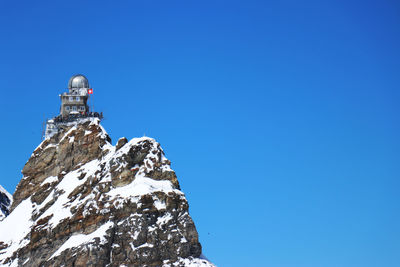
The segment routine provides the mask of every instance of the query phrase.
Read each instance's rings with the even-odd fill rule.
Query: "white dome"
[[[69,89],[78,88],[90,88],[88,80],[84,75],[78,74],[71,77],[68,83],[68,87]]]

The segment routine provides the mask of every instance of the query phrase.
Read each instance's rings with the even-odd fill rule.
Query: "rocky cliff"
[[[116,146],[112,146],[108,135],[96,119],[83,121],[76,125],[65,126],[60,132],[42,142],[35,150],[22,171],[23,177],[16,189],[10,215],[0,222],[0,265],[7,266],[187,266],[214,266],[201,257],[201,247],[195,226],[188,212],[188,202],[180,189],[178,180],[160,146],[154,139],[146,137],[127,140],[121,137]]]
[[[6,217],[9,213],[12,201],[12,197],[0,184],[0,221]]]

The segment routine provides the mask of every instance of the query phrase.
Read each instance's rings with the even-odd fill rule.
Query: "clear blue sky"
[[[66,90],[69,77],[78,72],[86,75],[94,89],[94,107],[106,115],[103,125],[115,141],[122,136],[130,138],[145,135],[158,139],[171,161],[190,204],[190,212],[196,224],[206,256],[220,266],[323,267],[400,267],[400,90],[400,4],[396,1],[217,1],[172,0],[168,1],[0,1],[0,82],[2,114],[1,132],[0,183],[12,193],[21,177],[20,171],[34,149],[41,141],[43,118],[57,115],[59,108],[58,94]]]

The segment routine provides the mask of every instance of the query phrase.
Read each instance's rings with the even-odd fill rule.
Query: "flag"
[[[93,89],[91,88],[89,89],[88,90],[88,94],[93,94]]]

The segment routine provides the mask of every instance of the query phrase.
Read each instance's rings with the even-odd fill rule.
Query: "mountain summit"
[[[53,135],[42,142],[34,151],[22,171],[23,177],[15,191],[9,215],[0,222],[0,265],[7,266],[182,266],[214,266],[201,256],[202,250],[194,223],[188,212],[188,203],[180,188],[175,172],[170,168],[170,163],[159,144],[154,139],[146,137],[131,139],[121,138],[115,146],[111,145],[111,140],[97,118],[87,118],[70,125],[64,125]]]

